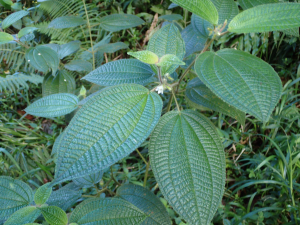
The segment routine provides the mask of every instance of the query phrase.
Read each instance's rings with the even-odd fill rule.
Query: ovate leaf
[[[52,192],[52,187],[48,184],[50,183],[47,183],[38,188],[34,195],[34,200],[36,204],[36,205],[40,205],[45,204],[48,199],[50,196]]]
[[[75,80],[73,76],[68,72],[65,70],[59,70],[54,77],[51,73],[48,73],[44,78],[44,79],[42,87],[43,97],[54,94],[61,93],[74,93],[76,86]]]
[[[215,53],[211,52],[206,52],[200,55],[195,65],[195,70],[201,81],[220,98],[230,105],[244,112],[248,113],[265,122],[268,121],[273,110],[280,98],[282,89],[282,84],[280,78],[271,66],[262,60],[248,53],[242,51],[231,49],[224,49]]]
[[[80,49],[81,42],[79,41],[73,41],[66,44],[62,45],[61,45],[59,50],[58,53],[60,59],[64,59],[63,58],[76,52]]]
[[[84,60],[72,60],[72,61],[65,65],[65,68],[71,71],[84,72],[84,71],[89,72],[93,69],[93,65],[89,62]]]
[[[88,188],[94,186],[94,184],[97,184],[101,180],[104,173],[104,172],[105,171],[101,170],[97,172],[89,175],[87,176],[81,177],[73,180],[74,183],[78,186],[82,188]]]
[[[33,200],[33,192],[31,188],[25,183],[19,180],[15,180],[11,177],[1,176],[0,179],[0,203],[1,201],[0,208],[0,220],[5,220],[16,211],[24,207],[29,205]]]
[[[110,198],[100,199],[94,198],[96,199],[87,200],[83,202],[78,206],[75,209],[72,213],[70,219],[70,223],[75,223],[79,225],[89,224],[90,225],[106,224],[117,225],[142,225],[145,220],[149,217],[144,212],[125,200],[117,198]]]
[[[28,34],[32,33],[36,30],[38,30],[38,28],[34,27],[26,27],[22,29],[21,29],[18,34],[18,38],[20,39],[22,37]]]
[[[73,118],[66,130],[59,144],[54,184],[64,181],[84,176],[92,173],[95,171],[102,170],[126,156],[136,149],[150,134],[154,128],[161,114],[162,106],[161,98],[155,93],[151,92],[142,86],[134,84],[126,84],[108,88],[96,94],[86,102]]]
[[[142,62],[149,64],[154,64],[158,63],[159,60],[158,56],[154,53],[150,51],[146,50],[144,51],[132,52],[128,52],[127,54],[132,56],[136,58]]]
[[[190,1],[184,0],[172,0],[172,2],[197,15],[215,25],[218,25],[218,13],[216,8],[213,3],[209,0],[188,0]]]
[[[265,4],[274,3],[278,2],[278,0],[238,0],[239,3],[241,7],[245,10],[256,6]]]
[[[74,16],[64,16],[62,17],[57,18],[53,20],[52,20],[48,27],[49,28],[61,29],[66,28],[70,28],[79,26],[84,24],[87,22],[82,18],[84,17]]]
[[[3,44],[7,43],[14,40],[14,37],[13,36],[9,34],[4,32],[0,32],[0,45]]]
[[[39,209],[38,209],[34,206],[28,206],[26,207],[21,209],[12,214],[4,224],[5,225],[23,225],[27,223],[31,223],[35,221],[39,216],[41,213]]]
[[[72,112],[73,111],[78,107],[78,100],[77,96],[71,94],[65,93],[61,93],[59,94],[55,94],[44,97],[36,101],[29,106],[24,110],[28,114],[41,117],[50,118],[62,116]]]
[[[231,32],[240,33],[263,32],[291,29],[295,28],[300,27],[300,3],[275,3],[271,4],[260,5],[249,9],[244,11],[236,16],[230,23],[228,29]]]
[[[26,52],[25,56],[28,63],[36,69],[42,72],[46,73],[50,69],[52,70],[52,74],[55,74],[59,66],[59,58],[57,52],[50,48],[45,46],[36,46],[38,47],[28,49]]]
[[[130,184],[125,184],[120,187],[117,191],[117,197],[121,198],[129,202],[138,208],[142,211],[149,216],[149,217],[145,219],[144,224],[163,225],[168,225],[172,224],[166,209],[165,207],[157,196],[147,189],[141,186]]]
[[[5,29],[7,28],[16,22],[29,14],[29,12],[27,11],[22,10],[11,14],[4,19],[2,23],[2,28]]]
[[[184,220],[190,224],[209,224],[213,217],[220,203],[223,196],[225,181],[225,156],[219,136],[213,124],[205,117],[194,111],[188,110],[179,112],[177,111],[169,112],[162,117],[152,134],[149,147],[149,151],[151,164],[156,180],[163,195],[173,208]]]
[[[167,54],[171,54],[176,55],[182,61],[185,54],[185,45],[180,33],[177,27],[173,24],[170,24],[165,26],[155,33],[151,38],[148,44],[147,50],[153,52],[160,58],[165,55]],[[178,65],[174,65],[170,67],[170,68],[166,73],[172,74],[178,67]],[[155,66],[152,66],[152,68],[155,72],[157,70]]]
[[[122,60],[113,61],[105,64],[101,66],[84,77],[82,79],[86,80],[93,83],[104,86],[111,86],[126,83],[134,83],[138,84],[145,85],[154,80],[154,72],[152,71],[150,66],[138,60],[134,59],[120,59]]]
[[[63,210],[56,206],[45,206],[40,208],[39,208],[43,215],[46,221],[51,225],[67,225],[68,223],[68,219],[66,214]]]
[[[234,118],[238,121],[243,125],[245,125],[245,113],[233,107],[226,103],[218,97],[208,88],[205,85],[199,78],[194,78],[193,80],[189,81],[187,86],[186,89],[186,95],[189,100],[194,103],[212,110],[223,113]]]
[[[138,26],[144,23],[144,21],[138,17],[134,15],[126,14],[110,14],[112,15],[105,16],[101,18],[100,19],[100,26],[104,29],[111,32],[114,32]]]

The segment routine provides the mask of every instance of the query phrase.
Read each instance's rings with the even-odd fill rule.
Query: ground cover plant
[[[0,41],[1,74],[0,81],[1,100],[0,131],[0,224],[48,224],[52,225],[81,224],[243,224],[299,224],[299,129],[300,125],[298,83],[300,79],[299,52],[300,2],[212,0],[132,1],[37,0],[37,2],[0,0],[2,14]]]

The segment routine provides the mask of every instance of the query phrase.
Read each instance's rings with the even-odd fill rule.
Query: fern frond
[[[28,82],[36,84],[42,83],[43,79],[41,76],[32,74],[33,75],[26,75],[22,73],[16,73],[12,75],[7,75],[5,78],[1,77],[0,78],[0,92],[7,90],[10,91],[16,91],[23,87],[27,89],[29,88],[28,84],[26,83]]]

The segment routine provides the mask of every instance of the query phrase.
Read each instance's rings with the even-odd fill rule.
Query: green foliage
[[[72,112],[73,111],[78,107],[78,100],[77,96],[71,94],[65,93],[59,93],[61,94],[56,94],[50,95],[40,99],[29,106],[25,109],[26,113],[37,116],[49,118],[62,116]]]
[[[238,0],[238,2],[240,5],[244,10],[254,7],[258,5],[268,4],[271,3],[275,3],[279,1],[276,0]]]
[[[159,60],[158,56],[154,53],[150,51],[149,51],[145,50],[147,51],[132,52],[128,52],[128,55],[130,55],[136,58],[142,62],[144,63],[151,64],[156,64],[160,61]]]
[[[28,223],[34,222],[40,215],[41,213],[39,209],[38,209],[34,206],[27,206],[17,211],[9,217],[9,219],[3,224],[6,225],[22,225]]]
[[[9,34],[4,32],[0,32],[0,44],[4,44],[14,40],[13,36]]]
[[[70,16],[65,16],[57,18],[53,20],[52,20],[48,27],[49,28],[61,29],[65,28],[69,28],[76,27],[82,25],[86,23],[82,17]]]
[[[138,26],[144,23],[144,21],[138,17],[134,15],[117,14],[113,14],[101,18],[99,21],[100,22],[100,26],[104,29],[111,32],[114,32]]]
[[[34,195],[34,200],[37,205],[41,205],[46,203],[46,202],[49,198],[52,192],[52,188],[48,183],[46,184],[45,184],[38,188]]]
[[[23,87],[27,89],[29,88],[29,85],[26,83],[28,82],[36,84],[42,83],[43,82],[43,78],[41,76],[32,74],[33,75],[28,75],[21,73],[16,73],[12,75],[7,75],[5,78],[1,77],[0,78],[0,91],[6,91],[4,90],[12,91],[16,91]]]
[[[93,186],[99,182],[100,182],[104,173],[102,170],[97,172],[84,177],[81,177],[73,180],[74,184],[82,188],[88,188]]]
[[[29,14],[29,12],[27,11],[22,10],[17,12],[16,12],[12,14],[5,18],[2,22],[2,24],[1,24],[3,29],[6,29],[16,22]]]
[[[209,224],[221,201],[224,189],[225,181],[225,158],[222,144],[214,127],[208,119],[197,112],[191,111],[182,111],[180,112],[170,112],[164,115],[159,122],[152,135],[149,149],[152,168],[156,179],[162,192],[165,197],[175,210],[179,214],[190,224]]]
[[[42,214],[47,222],[51,225],[65,225],[68,223],[68,219],[66,214],[63,210],[56,206],[44,206],[38,209],[42,212]]]

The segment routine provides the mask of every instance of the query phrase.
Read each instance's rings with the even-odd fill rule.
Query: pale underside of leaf
[[[212,123],[205,117],[194,111],[189,110],[180,112],[171,112],[164,115],[156,127],[151,137],[149,149],[151,164],[155,177],[164,196],[177,213],[181,215],[188,223],[193,225],[208,224],[212,219],[221,201],[223,194],[225,182],[225,157],[222,144]]]
[[[242,111],[250,114],[265,122],[269,120],[269,118],[281,95],[282,87],[281,81],[277,74],[271,66],[262,60],[250,54],[240,51],[232,49],[224,49],[215,53],[211,52],[207,52],[201,55],[196,62],[195,67],[196,72],[202,82],[220,98],[229,104]]]
[[[76,114],[69,125],[59,143],[58,160],[56,166],[55,183],[57,183],[90,174],[98,170],[102,170],[113,164],[133,151],[148,137],[159,119],[161,113],[162,105],[160,97],[155,93],[149,93],[148,89],[136,84],[126,84],[107,88],[93,96],[90,100],[86,102],[83,106]]]

